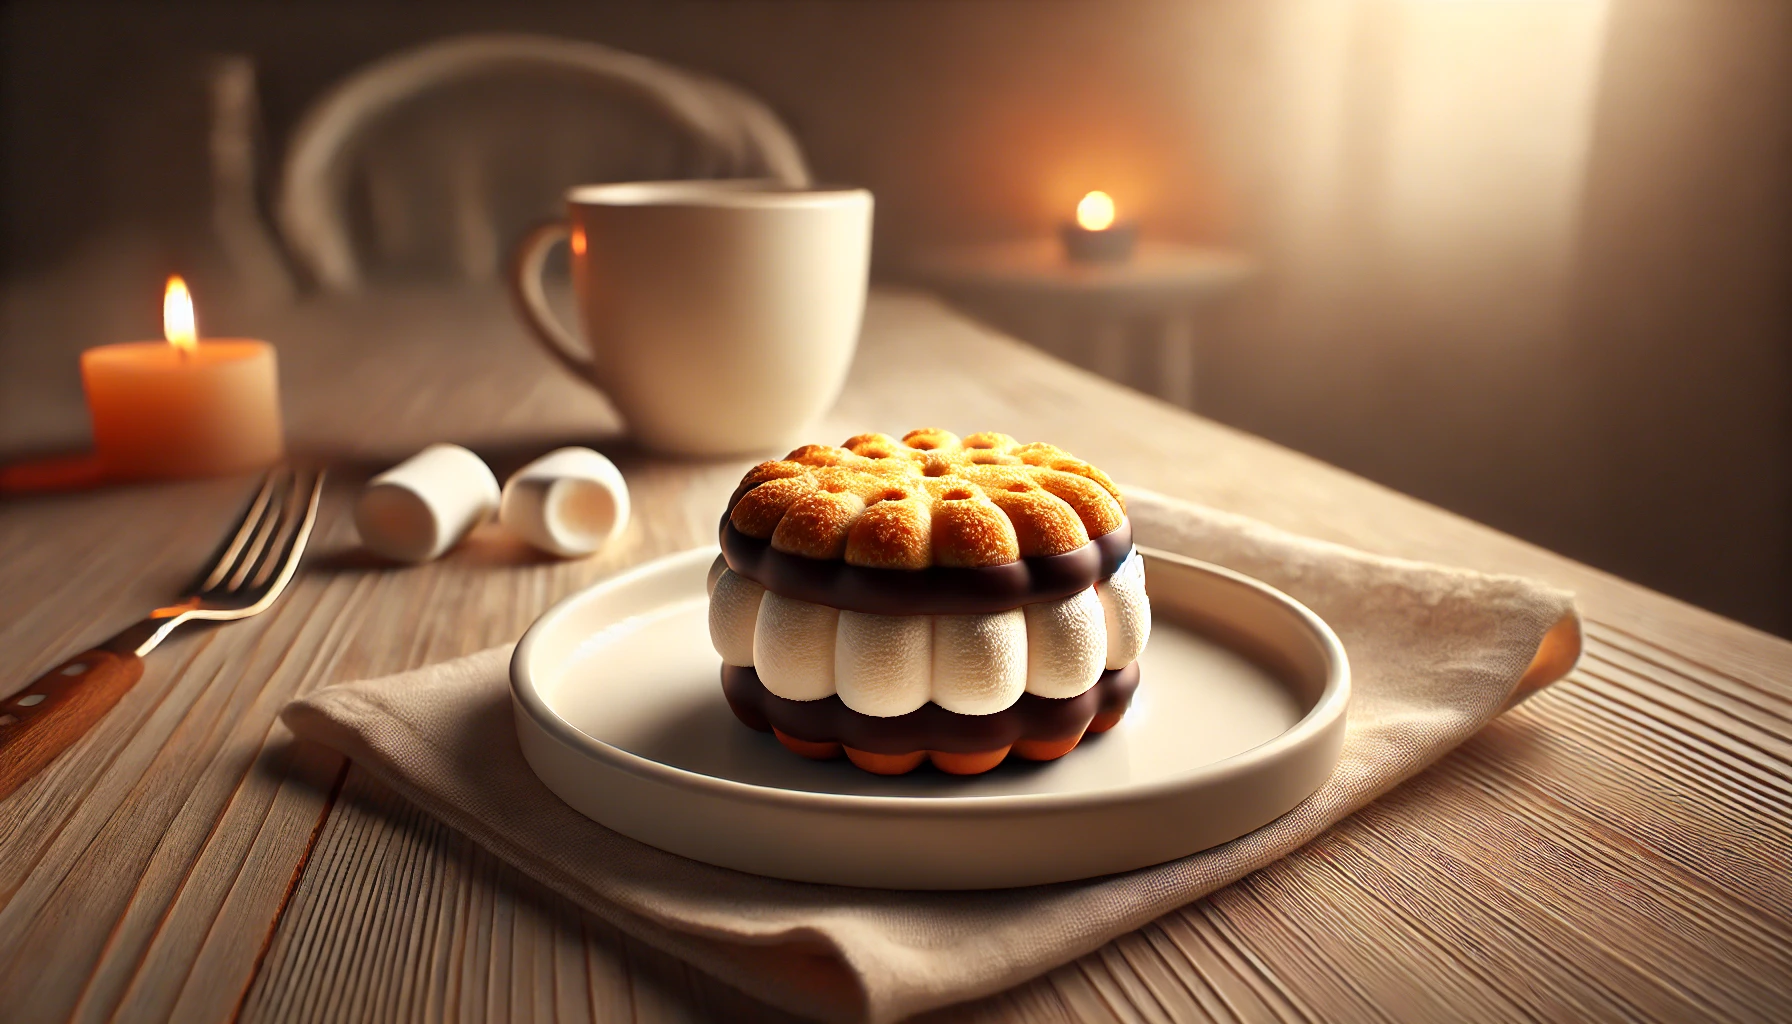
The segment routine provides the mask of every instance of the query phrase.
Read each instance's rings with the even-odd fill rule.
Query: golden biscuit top
[[[919,569],[934,565],[968,567],[1006,564],[1024,557],[1070,552],[1119,527],[1126,517],[1118,489],[1102,471],[1047,443],[1020,444],[1005,434],[984,432],[961,438],[941,429],[918,429],[897,440],[883,434],[860,434],[839,446],[807,445],[779,460],[762,463],[747,473],[735,494],[728,519],[737,530],[782,552],[872,568]]]

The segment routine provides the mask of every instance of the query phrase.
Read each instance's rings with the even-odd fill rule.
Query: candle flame
[[[165,291],[163,314],[164,335],[168,342],[184,355],[190,354],[196,347],[197,337],[194,309],[189,291],[183,279],[178,276],[170,276]]]
[[[1091,191],[1084,196],[1077,206],[1076,219],[1079,226],[1086,230],[1095,231],[1105,230],[1112,225],[1115,219],[1115,206],[1113,200],[1107,193],[1100,191]]]

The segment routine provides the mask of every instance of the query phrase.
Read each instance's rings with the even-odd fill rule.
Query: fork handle
[[[143,659],[136,654],[95,648],[84,652],[45,672],[30,685],[0,700],[0,800],[5,798],[49,764],[110,710],[143,674]]]

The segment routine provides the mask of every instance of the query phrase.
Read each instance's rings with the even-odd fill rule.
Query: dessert
[[[988,771],[1012,753],[1034,761],[1056,758],[1120,721],[1139,681],[1136,662],[1151,629],[1143,569],[1117,487],[1100,470],[1049,444],[1020,444],[1005,434],[979,433],[961,439],[943,430],[922,429],[897,440],[883,434],[859,434],[838,447],[811,444],[750,470],[734,493],[720,527],[722,552],[710,574],[709,632],[721,659],[724,695],[740,721],[812,759],[847,756],[862,769],[902,774],[926,761],[958,775]]]

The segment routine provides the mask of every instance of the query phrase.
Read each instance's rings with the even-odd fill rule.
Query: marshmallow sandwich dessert
[[[723,692],[738,719],[804,756],[821,760],[845,755],[858,767],[881,774],[905,774],[925,761],[956,775],[993,769],[1011,753],[1030,760],[1053,760],[1120,721],[1139,682],[1137,663],[1151,627],[1142,566],[1118,489],[1102,471],[1046,443],[1021,444],[1001,433],[977,433],[961,439],[943,430],[922,428],[897,440],[882,434],[860,434],[840,446],[808,445],[746,473],[720,525],[722,553],[709,574],[709,630],[722,665]]]

